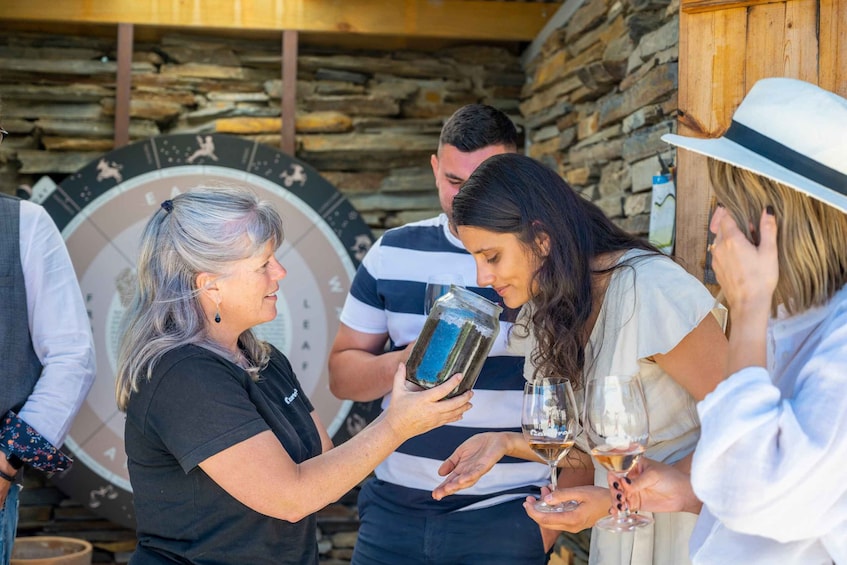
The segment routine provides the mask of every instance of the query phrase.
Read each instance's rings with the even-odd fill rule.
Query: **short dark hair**
[[[459,108],[447,121],[442,129],[439,141],[439,146],[447,144],[454,146],[462,152],[471,152],[494,145],[503,145],[512,150],[517,148],[518,135],[515,126],[509,117],[499,110],[491,106],[482,104],[471,104]]]

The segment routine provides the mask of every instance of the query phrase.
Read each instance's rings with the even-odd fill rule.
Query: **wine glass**
[[[426,287],[424,305],[424,315],[428,315],[436,300],[448,292],[452,283],[458,286],[463,286],[463,279],[461,275],[457,274],[437,274],[428,277]]]
[[[627,376],[600,376],[589,380],[586,386],[584,425],[591,454],[598,463],[622,480],[634,466],[645,450],[649,429],[645,398],[637,375]],[[630,513],[625,505],[616,516],[608,516],[596,522],[595,527],[615,532],[629,532],[654,522],[650,517]]]
[[[568,379],[554,377],[525,383],[522,407],[522,432],[532,451],[549,465],[551,478],[551,490],[555,490],[557,481],[557,468],[559,463],[567,454],[574,443],[579,425],[574,394]],[[578,505],[577,501],[570,501],[565,504],[550,505],[542,501],[537,501],[534,506],[539,512],[564,512],[574,510]]]

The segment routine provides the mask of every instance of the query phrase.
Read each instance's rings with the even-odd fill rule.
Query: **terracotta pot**
[[[35,537],[20,537],[15,539],[11,559],[11,565],[91,565],[93,548],[89,541],[65,537],[55,537],[37,536]]]

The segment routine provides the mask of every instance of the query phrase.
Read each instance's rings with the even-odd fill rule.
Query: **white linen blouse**
[[[703,431],[692,464],[692,484],[704,507],[691,540],[691,554],[694,564],[722,564],[726,563],[800,565],[847,564],[847,369],[847,287],[843,288],[824,306],[789,317],[782,311],[769,325],[767,340],[767,368],[748,367],[733,374],[697,405]]]

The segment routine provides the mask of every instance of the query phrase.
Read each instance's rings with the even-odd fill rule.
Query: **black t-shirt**
[[[156,365],[150,381],[143,381],[130,397],[125,427],[125,442],[137,521],[138,547],[131,561],[133,565],[155,563],[230,564],[317,564],[316,521],[313,515],[294,523],[265,516],[243,505],[211,480],[198,466],[200,462],[221,451],[268,429],[272,430],[293,460],[299,463],[321,453],[321,440],[310,414],[313,410],[288,361],[278,350],[273,349],[270,363],[255,383],[244,370],[220,356],[199,346],[187,345],[166,353]]]

